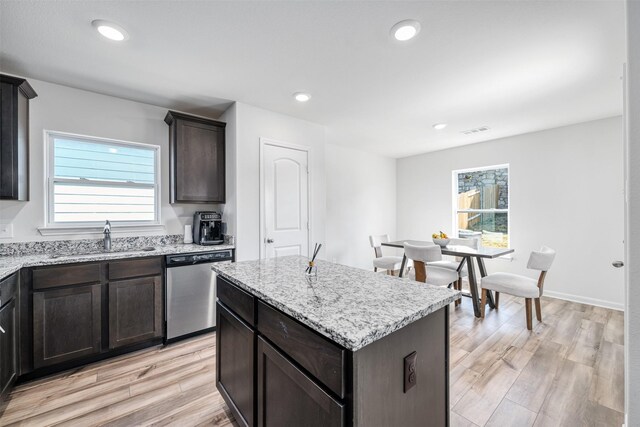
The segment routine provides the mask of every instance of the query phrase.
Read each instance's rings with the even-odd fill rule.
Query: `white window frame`
[[[161,221],[161,180],[160,169],[161,161],[160,157],[161,153],[160,146],[156,145],[98,137],[56,131],[44,130],[45,150],[45,186],[46,190],[45,203],[45,226],[38,229],[42,235],[79,234],[102,232],[104,223],[99,221],[83,222],[54,222],[54,183],[78,183],[76,179],[54,178],[54,141],[55,137],[77,139],[91,142],[104,143],[126,147],[140,147],[154,150],[155,162],[154,166],[155,184],[139,184],[118,182],[118,186],[129,186],[137,188],[154,188],[154,221],[111,221],[112,229],[130,232],[138,230],[164,230]],[[91,184],[102,185],[113,185],[112,181],[91,180]]]
[[[509,163],[502,164],[453,170],[452,173],[452,205],[453,209],[452,222],[452,229],[456,238],[459,236],[458,222],[457,213],[507,213],[507,223],[508,227],[507,232],[507,240],[508,238],[507,248],[511,248],[511,216],[510,212],[511,208],[511,203],[510,199],[511,195],[511,179],[510,172],[511,172]],[[458,210],[458,175],[462,173],[474,172],[497,169],[504,169],[507,168],[507,181],[508,185],[507,200],[508,209],[478,209]]]

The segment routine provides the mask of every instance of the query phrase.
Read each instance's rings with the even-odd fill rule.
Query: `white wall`
[[[311,184],[310,198],[311,242],[325,243],[325,154],[324,150],[325,128],[320,125],[241,103],[235,103],[235,111],[229,111],[225,118],[235,113],[235,145],[236,149],[235,170],[236,196],[236,214],[234,227],[230,232],[236,233],[237,260],[259,259],[260,255],[260,183],[259,179],[260,163],[260,138],[267,138],[309,147]]]
[[[611,267],[611,262],[623,257],[623,144],[622,119],[617,117],[502,139],[400,159],[397,165],[398,175],[397,234],[402,239],[429,239],[432,232],[440,230],[452,231],[452,170],[510,163],[510,227],[511,247],[515,249],[513,262],[500,259],[487,262],[488,269],[521,273],[536,277],[535,272],[525,270],[529,252],[545,244],[557,250],[557,257],[545,283],[545,294],[589,303],[622,309],[624,300],[623,271]]]
[[[182,234],[184,225],[192,223],[194,211],[221,208],[215,205],[169,204],[169,178],[168,127],[164,120],[167,109],[36,80],[27,79],[38,95],[30,103],[30,202],[0,201],[0,223],[12,223],[14,232],[13,239],[0,239],[0,243],[65,238],[89,238],[97,236],[90,235],[42,237],[36,229],[44,225],[45,219],[44,130],[50,130],[157,145],[161,146],[161,221],[167,231],[150,232],[145,234]],[[114,235],[118,237],[127,235],[114,228]]]
[[[628,203],[627,208],[626,229],[627,252],[625,260],[626,276],[625,345],[625,409],[627,413],[626,426],[635,426],[640,425],[640,407],[636,403],[640,397],[640,264],[638,260],[640,256],[640,223],[638,219],[640,212],[640,2],[627,0],[627,7],[627,83],[626,97],[627,103],[626,116],[628,149],[627,154],[627,191]]]
[[[326,228],[327,244],[326,259],[343,264],[372,270],[373,251],[369,244],[368,236],[372,234],[389,234],[392,240],[396,237],[396,160],[375,154],[331,144],[326,144],[327,224]],[[384,253],[392,254],[396,251],[385,248]]]

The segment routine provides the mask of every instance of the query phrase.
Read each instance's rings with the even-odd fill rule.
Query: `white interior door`
[[[263,148],[263,195],[264,217],[262,239],[263,248],[261,252],[265,258],[269,258],[292,255],[298,255],[309,256],[308,250],[309,234],[308,153],[302,150],[264,143]]]

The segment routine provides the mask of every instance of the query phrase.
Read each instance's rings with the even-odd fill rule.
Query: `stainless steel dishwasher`
[[[220,250],[204,252],[166,256],[167,277],[166,302],[166,312],[167,326],[166,341],[172,341],[208,331],[214,330],[216,323],[215,306],[216,302],[215,287],[215,273],[210,269],[213,262],[233,261],[233,250]]]

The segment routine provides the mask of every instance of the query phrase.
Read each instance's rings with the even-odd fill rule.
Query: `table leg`
[[[462,258],[462,259],[456,271],[460,274],[467,260],[466,258]]]
[[[406,255],[403,254],[403,256],[401,264],[401,268],[399,273],[399,277],[402,278],[403,276],[404,271],[406,266],[406,262],[407,260]]]
[[[470,257],[464,257],[466,261],[468,268],[468,278],[472,301],[474,312],[475,317],[481,317],[480,310],[480,306],[476,279],[472,261]]]
[[[482,278],[487,276],[487,274],[483,259],[479,257],[477,258],[476,258],[481,277]],[[492,291],[488,290],[487,295],[489,305],[491,309],[495,309],[495,305]]]
[[[457,289],[458,291],[462,291],[462,278],[461,273],[463,268],[466,263],[466,259],[462,258],[457,269],[456,270],[458,274],[458,282],[457,280],[458,285]],[[461,299],[457,300],[456,299],[455,305],[456,307],[460,305],[462,303]],[[462,296],[466,296],[463,293]]]

